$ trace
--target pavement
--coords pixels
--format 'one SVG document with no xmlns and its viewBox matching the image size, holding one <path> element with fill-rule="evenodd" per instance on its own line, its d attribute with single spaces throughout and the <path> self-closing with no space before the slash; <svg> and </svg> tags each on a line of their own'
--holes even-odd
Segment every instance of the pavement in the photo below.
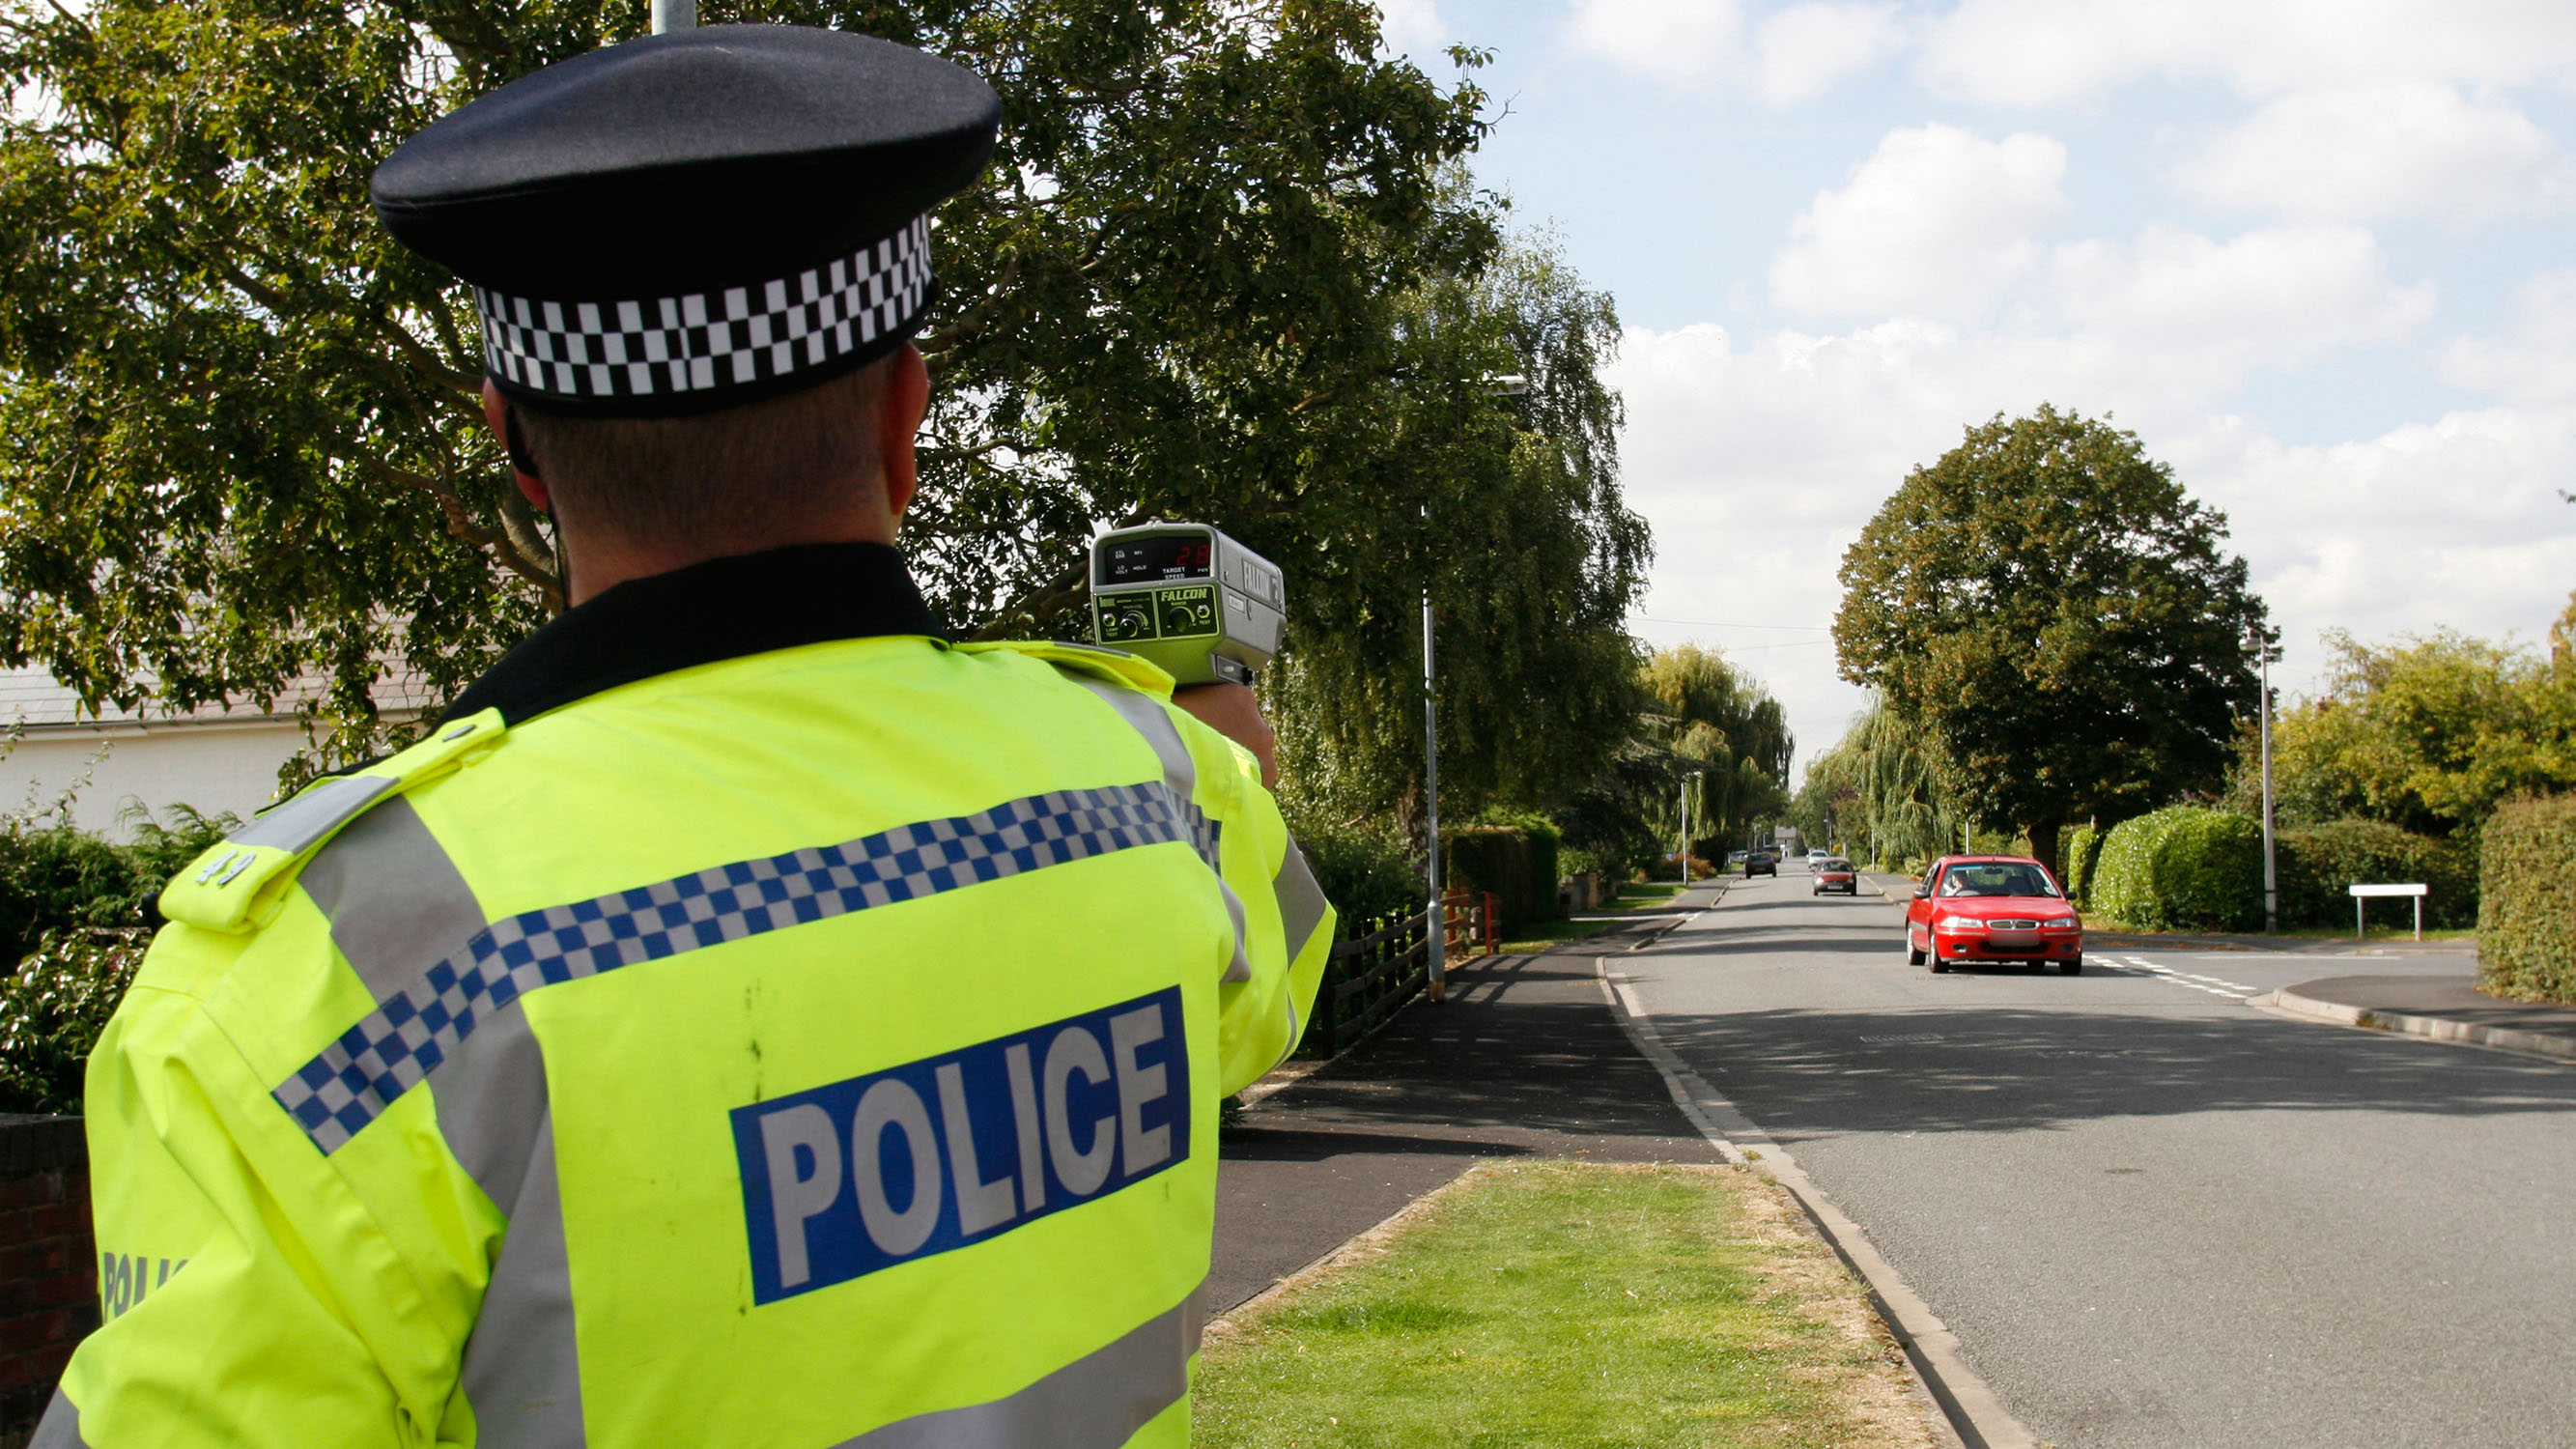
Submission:
<svg viewBox="0 0 2576 1449">
<path fill-rule="evenodd" d="M 1711 886 L 1540 956 L 1492 956 L 1453 970 L 1442 1005 L 1415 1004 L 1371 1040 L 1253 1102 L 1221 1130 L 1215 1252 L 1206 1306 L 1212 1317 L 1230 1311 L 1483 1160 L 1523 1156 L 1623 1162 L 1717 1163 L 1722 1157 L 1677 1107 L 1657 1068 L 1635 1051 L 1604 997 L 1594 958 L 1628 953 L 1718 897 Z"/>
</svg>

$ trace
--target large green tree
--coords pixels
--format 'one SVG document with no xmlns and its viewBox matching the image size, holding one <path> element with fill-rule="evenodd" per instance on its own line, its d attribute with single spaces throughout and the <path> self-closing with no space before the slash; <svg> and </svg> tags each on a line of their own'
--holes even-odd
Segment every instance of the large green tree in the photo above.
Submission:
<svg viewBox="0 0 2576 1449">
<path fill-rule="evenodd" d="M 1846 592 L 1834 625 L 1840 671 L 1937 737 L 1962 805 L 1977 818 L 2022 826 L 2036 852 L 2054 861 L 2060 825 L 2072 818 L 2137 814 L 2189 789 L 2216 789 L 2225 774 L 2238 719 L 2256 703 L 2253 635 L 2264 628 L 2265 608 L 2248 588 L 2245 562 L 2225 551 L 2225 517 L 2191 499 L 2166 465 L 2148 457 L 2135 434 L 2046 405 L 2027 418 L 1994 417 L 1934 463 L 1915 469 L 1847 551 L 1839 574 Z"/>
<path fill-rule="evenodd" d="M 44 664 L 89 699 L 177 707 L 323 685 L 314 713 L 330 753 L 358 754 L 386 741 L 369 688 L 400 660 L 434 704 L 562 603 L 549 529 L 518 500 L 476 405 L 478 346 L 462 289 L 385 238 L 365 202 L 366 176 L 400 139 L 464 100 L 543 63 L 644 31 L 645 0 L 228 0 L 224 2 L 0 0 L 0 68 L 15 96 L 0 133 L 0 662 Z M 1500 245 L 1496 206 L 1448 179 L 1483 131 L 1482 94 L 1383 56 L 1366 0 L 910 0 L 904 3 L 706 0 L 703 19 L 832 25 L 884 34 L 969 63 L 1002 92 L 1008 129 L 985 181 L 938 216 L 943 294 L 923 341 L 939 385 L 909 541 L 915 567 L 954 625 L 983 634 L 1072 629 L 1083 543 L 1098 523 L 1157 515 L 1215 520 L 1285 565 L 1318 630 L 1354 654 L 1339 670 L 1383 690 L 1410 654 L 1355 570 L 1470 584 L 1488 520 L 1424 506 L 1460 496 L 1438 464 L 1458 447 L 1512 452 L 1489 403 L 1407 338 L 1443 286 L 1477 292 Z M 1599 404 L 1544 390 L 1519 412 L 1588 407 L 1590 434 L 1525 427 L 1533 449 L 1606 446 Z M 1537 588 L 1497 602 L 1481 628 L 1559 605 L 1563 594 Z M 1540 499 L 1515 517 L 1550 549 L 1567 519 Z M 1499 697 L 1528 696 L 1499 653 L 1488 660 Z M 1603 483 L 1577 459 L 1565 506 Z M 1578 532 L 1574 555 L 1636 551 Z"/>
</svg>

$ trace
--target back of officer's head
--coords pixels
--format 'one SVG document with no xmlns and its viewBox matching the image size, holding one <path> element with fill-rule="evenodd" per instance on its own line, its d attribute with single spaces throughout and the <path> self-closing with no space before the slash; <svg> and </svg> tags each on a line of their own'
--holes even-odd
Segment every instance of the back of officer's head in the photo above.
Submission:
<svg viewBox="0 0 2576 1449">
<path fill-rule="evenodd" d="M 637 39 L 550 65 L 481 97 L 410 139 L 374 173 L 376 210 L 400 241 L 472 284 L 488 373 L 516 427 L 516 447 L 569 519 L 642 539 L 732 534 L 829 491 L 878 487 L 891 370 L 933 303 L 929 211 L 981 173 L 999 129 L 999 101 L 972 73 L 903 46 L 855 34 L 782 26 L 721 26 Z"/>
<path fill-rule="evenodd" d="M 713 542 L 760 537 L 778 518 L 837 503 L 872 504 L 883 492 L 882 438 L 891 356 L 806 390 L 704 414 L 646 419 L 553 414 L 524 404 L 513 404 L 526 458 L 547 485 L 556 519 L 586 531 L 606 531 L 630 540 L 692 539 Z"/>
</svg>

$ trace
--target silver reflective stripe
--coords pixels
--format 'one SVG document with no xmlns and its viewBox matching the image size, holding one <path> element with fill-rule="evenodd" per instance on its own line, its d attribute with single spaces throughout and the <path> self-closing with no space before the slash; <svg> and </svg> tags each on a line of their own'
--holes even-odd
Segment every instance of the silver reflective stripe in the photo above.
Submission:
<svg viewBox="0 0 2576 1449">
<path fill-rule="evenodd" d="M 80 1433 L 77 1407 L 58 1389 L 46 1411 L 27 1443 L 27 1449 L 91 1449 Z"/>
<path fill-rule="evenodd" d="M 1241 900 L 1232 887 L 1220 878 L 1219 886 L 1224 904 L 1231 920 L 1234 937 L 1234 951 L 1227 969 L 1220 978 L 1221 984 L 1235 984 L 1251 981 L 1252 972 L 1247 952 L 1248 924 L 1246 912 Z"/>
<path fill-rule="evenodd" d="M 900 1420 L 843 1442 L 835 1449 L 1024 1449 L 1042 1444 L 1050 1449 L 1118 1449 L 1149 1421 L 1185 1396 L 1188 1389 L 1188 1360 L 1197 1347 L 1201 1328 L 1200 1291 L 1194 1288 L 1179 1305 L 1005 1398 Z"/>
<path fill-rule="evenodd" d="M 1166 708 L 1152 697 L 1102 681 L 1083 679 L 1077 681 L 1097 695 L 1143 736 L 1164 767 L 1166 785 L 1192 825 L 1200 854 L 1217 877 L 1234 930 L 1234 950 L 1220 982 L 1237 983 L 1251 981 L 1247 920 L 1242 902 L 1223 878 L 1215 822 L 1208 822 L 1193 800 L 1196 777 L 1196 764 Z"/>
<path fill-rule="evenodd" d="M 484 1449 L 578 1449 L 586 1443 L 572 1299 L 550 1115 L 542 1115 L 536 1127 L 531 1157 L 476 1323 L 465 1350 L 460 1381 L 475 1417 L 477 1445 Z"/>
<path fill-rule="evenodd" d="M 259 815 L 227 838 L 231 844 L 274 848 L 298 855 L 398 782 L 388 776 L 341 776 L 321 781 L 287 801 Z"/>
<path fill-rule="evenodd" d="M 504 1217 L 516 1223 L 527 1176 L 540 1156 L 551 1158 L 551 1141 L 545 1134 L 550 1105 L 542 1050 L 522 1011 L 496 1012 L 481 1029 L 465 1039 L 428 1074 L 438 1129 L 455 1157 Z"/>
<path fill-rule="evenodd" d="M 1096 694 L 1145 739 L 1164 768 L 1164 783 L 1189 826 L 1195 848 L 1212 870 L 1222 870 L 1218 849 L 1219 828 L 1195 803 L 1196 764 L 1166 708 L 1153 698 L 1133 690 L 1092 679 L 1075 680 Z"/>
<path fill-rule="evenodd" d="M 1293 962 L 1302 952 L 1329 909 L 1329 903 L 1298 846 L 1291 840 L 1273 884 L 1286 937 L 1288 957 Z"/>
<path fill-rule="evenodd" d="M 407 799 L 398 798 L 368 812 L 322 848 L 298 876 L 299 883 L 330 922 L 333 939 L 375 997 L 383 997 L 414 980 L 487 924 L 481 905 L 449 857 Z"/>
</svg>

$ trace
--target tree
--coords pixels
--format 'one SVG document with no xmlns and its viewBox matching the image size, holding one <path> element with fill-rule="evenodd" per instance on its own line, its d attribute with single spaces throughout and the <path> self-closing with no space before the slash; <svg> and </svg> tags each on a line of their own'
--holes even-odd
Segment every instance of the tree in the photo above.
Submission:
<svg viewBox="0 0 2576 1449">
<path fill-rule="evenodd" d="M 1631 733 L 1596 771 L 1591 783 L 1556 812 L 1569 842 L 1607 860 L 1632 865 L 1668 854 L 1686 833 L 1696 851 L 1743 838 L 1749 826 L 1778 817 L 1787 807 L 1786 774 L 1794 743 L 1779 702 L 1717 652 L 1686 645 L 1635 661 Z M 1692 783 L 1690 818 L 1684 818 L 1684 783 Z"/>
<path fill-rule="evenodd" d="M 1418 841 L 1424 818 L 1419 606 L 1426 591 L 1436 606 L 1442 815 L 1454 821 L 1490 807 L 1551 808 L 1595 777 L 1635 720 L 1633 647 L 1622 621 L 1642 587 L 1648 533 L 1619 492 L 1615 439 L 1620 403 L 1601 378 L 1619 329 L 1609 298 L 1584 287 L 1548 238 L 1522 236 L 1475 276 L 1440 276 L 1403 301 L 1394 352 L 1398 381 L 1375 390 L 1379 444 L 1359 479 L 1375 510 L 1353 515 L 1344 537 L 1316 541 L 1310 571 L 1292 576 L 1295 645 L 1265 686 L 1280 727 L 1291 804 L 1309 818 L 1401 817 Z M 1500 396 L 1491 378 L 1524 377 L 1526 394 Z"/>
<path fill-rule="evenodd" d="M 479 347 L 463 288 L 390 242 L 368 212 L 366 176 L 398 140 L 467 98 L 543 64 L 646 29 L 645 0 L 349 3 L 0 0 L 0 68 L 14 94 L 0 149 L 0 663 L 42 663 L 92 702 L 269 700 L 312 678 L 325 751 L 346 759 L 389 742 L 368 688 L 400 661 L 436 703 L 563 603 L 549 530 L 518 498 L 479 417 Z M 1478 279 L 1499 245 L 1495 206 L 1445 179 L 1483 132 L 1482 93 L 1379 55 L 1376 13 L 1364 0 L 873 0 L 707 0 L 705 21 L 788 21 L 869 30 L 965 61 L 995 83 L 1011 123 L 984 183 L 940 214 L 942 296 L 922 343 L 940 382 L 909 539 L 914 566 L 952 623 L 982 634 L 1070 629 L 1084 543 L 1098 522 L 1178 515 L 1214 520 L 1286 566 L 1309 600 L 1332 599 L 1328 567 L 1373 549 L 1458 579 L 1480 538 L 1413 522 L 1430 493 L 1410 466 L 1487 427 L 1406 371 L 1404 308 L 1436 279 Z M 1387 674 L 1389 647 L 1362 628 L 1360 648 Z"/>
<path fill-rule="evenodd" d="M 1786 784 L 1795 744 L 1779 702 L 1716 651 L 1685 645 L 1657 652 L 1642 666 L 1641 683 L 1663 711 L 1663 729 L 1679 773 L 1700 773 L 1689 834 L 1694 841 L 1710 837 L 1733 843 L 1753 825 L 1779 817 L 1790 803 Z"/>
<path fill-rule="evenodd" d="M 1955 840 L 1962 815 L 1956 803 L 1950 763 L 1930 730 L 1874 700 L 1835 746 L 1811 762 L 1794 811 L 1803 829 L 1850 844 L 1857 841 L 1863 856 L 1892 866 L 1939 855 Z"/>
<path fill-rule="evenodd" d="M 1978 817 L 2021 825 L 2037 853 L 2054 862 L 2060 825 L 2085 814 L 2124 818 L 2192 789 L 2215 789 L 2224 775 L 2239 713 L 2254 706 L 2257 684 L 2248 633 L 2263 628 L 2264 606 L 2248 591 L 2244 561 L 2224 553 L 2225 517 L 2189 499 L 2166 465 L 2148 458 L 2135 434 L 2044 405 L 2033 416 L 1972 427 L 1960 446 L 1910 475 L 1846 553 L 1840 575 L 1846 593 L 1834 626 L 1841 673 L 1881 692 L 1890 710 L 1928 727 L 1950 764 L 1959 803 Z"/>
<path fill-rule="evenodd" d="M 2280 712 L 2274 727 L 2275 817 L 2286 826 L 2317 825 L 2346 817 L 2383 821 L 2421 834 L 2474 836 L 2499 803 L 2516 794 L 2576 786 L 2576 663 L 2557 650 L 2545 661 L 2527 649 L 2442 631 L 2374 647 L 2336 630 L 2325 637 L 2331 656 L 2323 694 Z M 2260 776 L 2256 742 L 2250 733 L 2242 738 L 2226 797 L 2241 808 L 2259 809 Z"/>
</svg>

